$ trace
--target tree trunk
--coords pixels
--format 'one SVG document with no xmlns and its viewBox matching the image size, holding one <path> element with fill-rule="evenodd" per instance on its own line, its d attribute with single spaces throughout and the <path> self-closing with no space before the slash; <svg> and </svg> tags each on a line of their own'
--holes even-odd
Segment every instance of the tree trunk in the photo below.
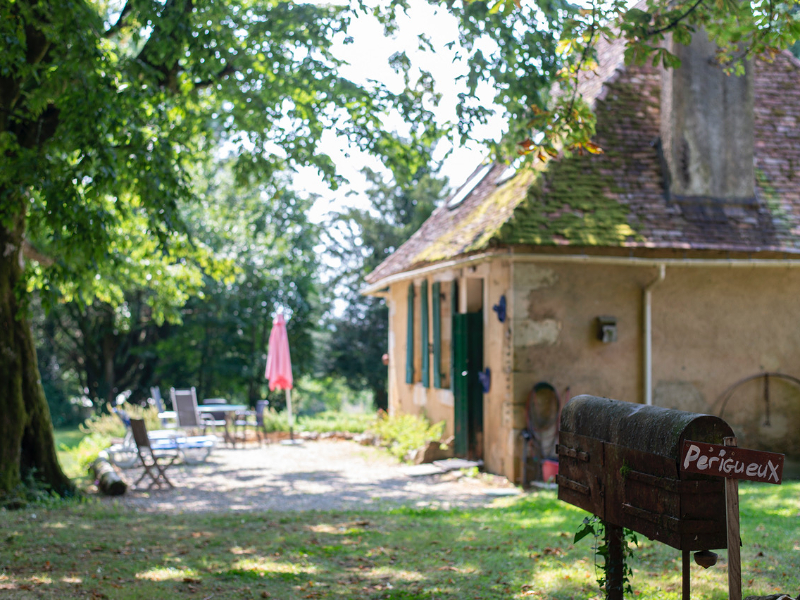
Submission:
<svg viewBox="0 0 800 600">
<path fill-rule="evenodd" d="M 102 348 L 104 377 L 105 389 L 103 398 L 108 405 L 114 406 L 114 400 L 116 396 L 115 358 L 116 350 L 116 341 L 112 333 L 108 332 L 103 337 Z M 113 327 L 113 320 L 111 323 Z"/>
<path fill-rule="evenodd" d="M 30 475 L 60 495 L 74 493 L 74 486 L 64 474 L 57 460 L 52 425 L 48 406 L 41 384 L 32 333 L 18 296 L 24 294 L 21 251 L 25 220 L 24 207 L 10 221 L 0 225 L 0 497 L 13 495 L 21 482 Z M 19 202 L 16 206 L 23 207 L 25 203 Z"/>
<path fill-rule="evenodd" d="M 376 410 L 381 410 L 388 411 L 388 395 L 387 391 L 384 387 L 380 387 L 373 390 L 374 398 L 374 402 Z"/>
</svg>

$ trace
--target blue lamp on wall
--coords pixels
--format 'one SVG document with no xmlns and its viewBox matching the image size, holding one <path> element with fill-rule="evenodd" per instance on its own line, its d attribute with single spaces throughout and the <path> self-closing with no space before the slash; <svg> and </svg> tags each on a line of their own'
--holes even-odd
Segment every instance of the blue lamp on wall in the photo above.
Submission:
<svg viewBox="0 0 800 600">
<path fill-rule="evenodd" d="M 484 371 L 478 373 L 478 378 L 481 384 L 483 393 L 488 393 L 490 389 L 491 385 L 491 371 L 489 367 L 486 367 Z"/>
<path fill-rule="evenodd" d="M 504 294 L 500 298 L 498 303 L 492 307 L 492 310 L 496 312 L 499 320 L 502 324 L 506 319 L 506 298 Z"/>
</svg>

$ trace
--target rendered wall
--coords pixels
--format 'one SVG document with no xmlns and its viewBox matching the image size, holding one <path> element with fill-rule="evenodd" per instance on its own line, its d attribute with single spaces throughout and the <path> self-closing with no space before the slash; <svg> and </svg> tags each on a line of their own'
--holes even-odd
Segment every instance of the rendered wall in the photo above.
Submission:
<svg viewBox="0 0 800 600">
<path fill-rule="evenodd" d="M 783 269 L 667 267 L 666 279 L 652 290 L 654 405 L 718 415 L 720 394 L 743 377 L 765 371 L 778 371 L 800 377 L 800 272 Z M 539 381 L 548 381 L 563 395 L 568 386 L 571 396 L 587 393 L 632 402 L 643 402 L 642 349 L 642 287 L 657 275 L 654 268 L 585 265 L 517 263 L 513 264 L 513 382 L 514 386 L 513 421 L 516 436 L 525 425 L 525 409 L 532 386 Z M 778 380 L 770 380 L 770 425 L 766 425 L 763 379 L 738 388 L 723 415 L 736 432 L 741 446 L 800 455 L 800 439 L 794 434 L 800 426 L 800 388 Z M 610 344 L 598 341 L 596 318 L 603 314 L 618 318 L 618 340 Z M 514 462 L 519 462 L 520 443 L 516 443 Z"/>
<path fill-rule="evenodd" d="M 441 365 L 443 390 L 433 387 L 433 359 L 431 355 L 431 374 L 430 387 L 426 388 L 420 383 L 407 384 L 405 378 L 408 281 L 391 285 L 388 298 L 390 317 L 389 350 L 389 399 L 390 413 L 424 414 L 433 422 L 446 421 L 445 437 L 452 435 L 454 430 L 454 400 L 450 385 L 450 365 L 452 281 L 458 280 L 462 296 L 461 311 L 483 306 L 484 338 L 484 366 L 491 370 L 491 386 L 488 394 L 484 394 L 484 434 L 482 442 L 484 459 L 489 470 L 496 473 L 504 473 L 514 463 L 507 458 L 514 450 L 508 443 L 513 429 L 507 415 L 512 402 L 510 311 L 505 322 L 501 323 L 492 307 L 498 304 L 502 295 L 510 299 L 510 261 L 500 259 L 473 267 L 434 274 L 427 279 L 429 291 L 429 309 L 432 315 L 432 284 L 438 281 L 440 285 L 442 361 Z M 419 380 L 420 349 L 419 286 L 422 280 L 416 280 L 415 285 L 415 381 Z M 468 306 L 466 289 L 475 291 L 475 280 L 483 280 L 483 298 L 476 299 L 470 295 Z M 432 317 L 428 342 L 433 343 Z"/>
<path fill-rule="evenodd" d="M 491 386 L 488 394 L 484 394 L 484 428 L 483 457 L 486 469 L 490 472 L 509 476 L 513 475 L 513 423 L 508 417 L 513 403 L 512 372 L 512 347 L 511 342 L 512 320 L 509 305 L 511 298 L 511 262 L 506 260 L 497 259 L 489 263 L 482 264 L 484 279 L 484 367 L 491 369 Z M 501 323 L 493 307 L 498 305 L 502 296 L 506 297 L 507 308 L 506 321 Z"/>
</svg>

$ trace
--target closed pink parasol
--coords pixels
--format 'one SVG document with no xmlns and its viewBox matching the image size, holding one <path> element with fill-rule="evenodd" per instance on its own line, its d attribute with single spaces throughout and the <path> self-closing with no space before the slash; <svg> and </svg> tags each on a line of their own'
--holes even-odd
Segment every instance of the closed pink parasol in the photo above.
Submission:
<svg viewBox="0 0 800 600">
<path fill-rule="evenodd" d="M 270 334 L 267 362 L 265 376 L 269 381 L 269 388 L 272 392 L 276 389 L 282 389 L 286 391 L 286 399 L 290 433 L 293 431 L 293 421 L 291 399 L 291 390 L 293 386 L 293 381 L 290 352 L 285 320 L 283 314 L 278 313 L 273 320 L 273 327 Z"/>
</svg>

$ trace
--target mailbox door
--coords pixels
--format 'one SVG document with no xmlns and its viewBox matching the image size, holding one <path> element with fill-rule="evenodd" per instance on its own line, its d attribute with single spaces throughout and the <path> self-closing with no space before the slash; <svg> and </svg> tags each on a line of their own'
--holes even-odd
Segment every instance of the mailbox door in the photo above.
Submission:
<svg viewBox="0 0 800 600">
<path fill-rule="evenodd" d="M 680 504 L 680 494 L 677 468 L 674 460 L 658 455 L 608 443 L 605 448 L 608 483 L 606 519 L 612 523 L 641 533 L 647 537 L 677 548 L 681 548 L 681 525 L 679 520 Z"/>
<path fill-rule="evenodd" d="M 612 444 L 605 443 L 605 458 L 607 478 L 606 507 L 606 519 L 610 522 L 639 532 L 651 539 L 664 543 L 677 549 L 690 551 L 726 548 L 726 538 L 724 489 L 722 480 L 691 480 L 681 479 L 676 462 L 669 458 Z"/>
<path fill-rule="evenodd" d="M 558 488 L 558 498 L 603 518 L 605 513 L 604 464 L 603 442 L 597 439 L 561 431 L 560 436 L 560 442 L 558 446 L 559 463 Z"/>
</svg>

